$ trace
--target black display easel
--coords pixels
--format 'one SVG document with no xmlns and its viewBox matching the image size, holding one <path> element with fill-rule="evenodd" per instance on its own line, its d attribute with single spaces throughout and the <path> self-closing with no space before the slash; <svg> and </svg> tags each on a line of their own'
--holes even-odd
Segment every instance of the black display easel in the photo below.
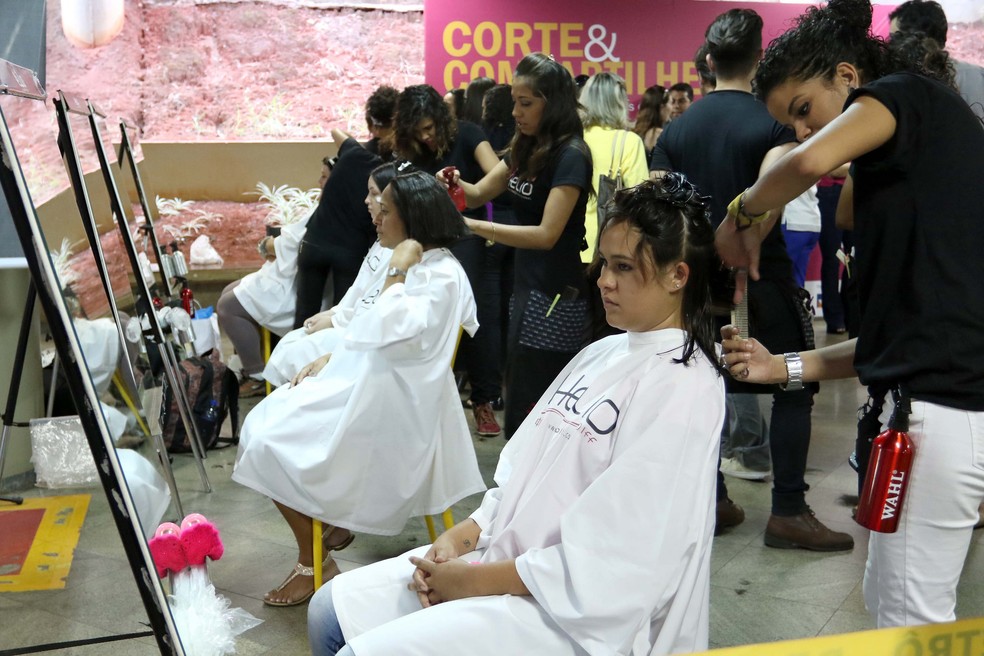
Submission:
<svg viewBox="0 0 984 656">
<path fill-rule="evenodd" d="M 155 571 L 152 557 L 143 535 L 132 496 L 126 486 L 121 464 L 117 458 L 104 417 L 98 409 L 98 397 L 86 370 L 80 345 L 71 324 L 69 311 L 59 291 L 58 279 L 47 250 L 37 212 L 17 156 L 4 112 L 0 106 L 0 153 L 4 162 L 0 169 L 0 188 L 7 201 L 32 280 L 31 294 L 35 295 L 47 319 L 58 355 L 65 368 L 65 376 L 104 491 L 149 622 L 149 631 L 0 651 L 0 656 L 48 651 L 65 646 L 108 642 L 153 635 L 162 656 L 186 656 L 167 603 L 167 596 Z M 0 59 L 0 95 L 7 94 L 45 103 L 46 94 L 33 72 Z M 25 326 L 34 312 L 32 308 L 24 316 Z M 16 384 L 10 388 L 16 393 Z"/>
<path fill-rule="evenodd" d="M 12 427 L 29 427 L 28 423 L 14 421 L 14 416 L 17 403 L 20 385 L 36 298 L 36 293 L 33 281 L 29 281 L 25 304 L 25 308 L 16 348 L 8 392 L 7 402 L 2 418 L 2 434 L 0 434 L 0 485 L 2 485 L 2 476 L 4 468 L 7 441 Z M 19 505 L 23 503 L 23 498 L 18 496 L 8 496 L 0 495 L 0 502 L 7 502 Z"/>
</svg>

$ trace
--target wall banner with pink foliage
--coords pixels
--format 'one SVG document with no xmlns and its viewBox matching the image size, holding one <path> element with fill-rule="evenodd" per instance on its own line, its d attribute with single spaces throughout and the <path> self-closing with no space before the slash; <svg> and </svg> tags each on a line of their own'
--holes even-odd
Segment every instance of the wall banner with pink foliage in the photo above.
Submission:
<svg viewBox="0 0 984 656">
<path fill-rule="evenodd" d="M 425 0 L 425 80 L 442 92 L 464 86 L 475 77 L 488 77 L 507 84 L 518 61 L 528 53 L 539 51 L 551 54 L 575 75 L 609 71 L 620 74 L 626 81 L 630 97 L 638 97 L 652 84 L 667 87 L 680 81 L 699 86 L 693 59 L 707 27 L 716 16 L 734 7 L 752 7 L 764 20 L 763 38 L 766 43 L 785 30 L 808 5 L 687 0 L 626 0 L 604 4 L 593 0 L 502 0 L 492 3 L 451 0 Z M 875 6 L 875 32 L 886 32 L 888 7 Z"/>
</svg>

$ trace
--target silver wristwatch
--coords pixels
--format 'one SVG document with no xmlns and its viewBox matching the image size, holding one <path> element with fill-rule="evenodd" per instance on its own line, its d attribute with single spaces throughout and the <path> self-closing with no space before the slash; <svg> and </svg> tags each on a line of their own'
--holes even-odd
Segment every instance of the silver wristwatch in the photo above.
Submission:
<svg viewBox="0 0 984 656">
<path fill-rule="evenodd" d="M 398 276 L 407 277 L 407 270 L 398 268 L 394 266 L 389 268 L 387 272 L 387 277 L 394 277 Z"/>
<path fill-rule="evenodd" d="M 787 373 L 787 380 L 784 384 L 780 384 L 780 388 L 784 391 L 795 391 L 803 389 L 803 364 L 799 353 L 785 353 L 783 357 L 786 365 Z"/>
</svg>

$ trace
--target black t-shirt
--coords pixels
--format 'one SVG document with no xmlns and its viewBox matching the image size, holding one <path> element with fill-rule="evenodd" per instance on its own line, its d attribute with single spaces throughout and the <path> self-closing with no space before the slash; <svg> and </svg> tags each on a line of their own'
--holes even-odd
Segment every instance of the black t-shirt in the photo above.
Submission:
<svg viewBox="0 0 984 656">
<path fill-rule="evenodd" d="M 457 121 L 457 134 L 449 150 L 439 159 L 431 157 L 421 157 L 413 162 L 414 166 L 430 174 L 435 174 L 440 170 L 448 166 L 454 166 L 458 169 L 461 180 L 475 184 L 484 177 L 484 172 L 475 158 L 474 153 L 478 146 L 487 139 L 483 130 L 476 124 L 465 121 Z M 486 211 L 484 207 L 467 210 L 462 214 L 484 218 Z"/>
<path fill-rule="evenodd" d="M 365 203 L 368 181 L 371 171 L 382 163 L 381 159 L 361 146 L 355 139 L 348 138 L 341 144 L 337 161 L 325 186 L 317 208 L 309 221 L 303 242 L 321 245 L 331 245 L 364 255 L 376 239 L 376 233 Z"/>
<path fill-rule="evenodd" d="M 566 286 L 578 289 L 578 298 L 586 299 L 586 284 L 580 254 L 585 235 L 585 212 L 592 179 L 592 164 L 589 150 L 583 140 L 574 137 L 556 149 L 547 166 L 532 180 L 522 180 L 514 172 L 509 175 L 507 188 L 512 195 L 512 206 L 518 225 L 535 226 L 541 223 L 550 191 L 557 186 L 574 186 L 580 189 L 579 197 L 557 243 L 550 250 L 516 249 L 515 262 L 515 284 L 517 290 L 540 290 L 552 298 L 556 294 L 564 294 Z"/>
<path fill-rule="evenodd" d="M 984 167 L 984 128 L 959 95 L 933 80 L 911 73 L 892 74 L 857 89 L 848 99 L 847 106 L 863 94 L 877 99 L 896 119 L 896 133 L 886 144 L 856 159 L 853 166 L 855 230 L 862 319 L 854 363 L 863 384 L 907 383 L 913 397 L 959 409 L 984 412 L 984 186 L 980 177 Z"/>
<path fill-rule="evenodd" d="M 509 127 L 501 125 L 490 126 L 486 124 L 483 128 L 487 138 L 494 152 L 499 153 L 506 149 L 511 141 L 515 132 L 515 126 Z M 496 211 L 505 211 L 511 209 L 511 196 L 508 191 L 501 194 L 492 200 L 493 206 Z"/>
<path fill-rule="evenodd" d="M 725 90 L 713 92 L 691 106 L 684 114 L 667 125 L 657 141 L 650 163 L 650 170 L 668 170 L 681 172 L 700 189 L 701 194 L 710 196 L 711 221 L 716 228 L 727 215 L 727 205 L 740 193 L 754 184 L 758 177 L 763 158 L 771 148 L 796 141 L 793 131 L 775 121 L 769 114 L 765 106 L 748 92 Z M 778 221 L 762 244 L 760 273 L 764 279 L 785 280 L 792 278 L 792 266 Z"/>
</svg>

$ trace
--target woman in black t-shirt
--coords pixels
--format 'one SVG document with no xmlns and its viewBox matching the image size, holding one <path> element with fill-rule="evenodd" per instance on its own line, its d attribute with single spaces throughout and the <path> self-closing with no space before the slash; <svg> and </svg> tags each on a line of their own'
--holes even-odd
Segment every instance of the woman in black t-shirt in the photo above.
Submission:
<svg viewBox="0 0 984 656">
<path fill-rule="evenodd" d="M 338 130 L 332 130 L 333 139 L 339 145 L 338 156 L 332 174 L 324 186 L 319 204 L 307 225 L 307 229 L 298 251 L 294 329 L 301 327 L 306 319 L 321 311 L 325 298 L 326 283 L 330 274 L 333 281 L 332 303 L 337 303 L 356 279 L 363 258 L 377 236 L 364 202 L 364 190 L 371 171 L 383 161 L 379 156 L 365 149 L 353 138 Z"/>
<path fill-rule="evenodd" d="M 771 355 L 754 340 L 725 340 L 731 374 L 750 381 L 788 383 L 855 376 L 868 386 L 903 387 L 912 397 L 909 434 L 915 444 L 915 455 L 897 533 L 871 533 L 864 587 L 865 600 L 879 627 L 952 621 L 955 617 L 956 589 L 984 492 L 984 289 L 984 187 L 975 178 L 984 167 L 984 128 L 960 96 L 925 72 L 912 57 L 897 57 L 881 40 L 870 37 L 871 7 L 867 0 L 833 0 L 823 9 L 810 8 L 794 28 L 771 43 L 757 73 L 756 88 L 776 120 L 793 126 L 803 144 L 782 159 L 736 200 L 717 237 L 722 257 L 735 266 L 754 262 L 758 214 L 791 200 L 827 172 L 853 161 L 854 213 L 862 328 L 857 339 L 801 354 Z M 738 233 L 735 226 L 752 223 L 752 229 Z"/>
<path fill-rule="evenodd" d="M 517 130 L 504 161 L 475 185 L 462 182 L 470 207 L 478 206 L 507 190 L 511 193 L 517 225 L 506 225 L 466 217 L 467 226 L 484 240 L 516 247 L 514 289 L 511 312 L 506 370 L 506 436 L 510 437 L 551 382 L 583 344 L 587 318 L 587 285 L 579 257 L 585 234 L 585 209 L 592 179 L 591 154 L 583 140 L 574 83 L 566 69 L 543 53 L 532 53 L 520 62 L 515 72 L 512 89 Z"/>
<path fill-rule="evenodd" d="M 499 160 L 482 129 L 477 124 L 455 119 L 437 91 L 429 85 L 412 85 L 403 90 L 398 98 L 394 136 L 396 153 L 419 169 L 433 175 L 446 166 L 455 166 L 464 180 L 476 182 L 497 165 Z M 499 435 L 501 430 L 491 405 L 502 396 L 501 353 L 500 333 L 491 327 L 500 320 L 498 292 L 490 287 L 500 273 L 495 268 L 499 260 L 488 260 L 484 240 L 474 235 L 467 235 L 456 242 L 450 249 L 467 273 L 476 301 L 480 328 L 473 338 L 463 334 L 455 365 L 467 371 L 471 389 L 470 399 L 479 435 L 489 437 Z M 485 207 L 465 211 L 466 216 L 485 217 Z"/>
</svg>

